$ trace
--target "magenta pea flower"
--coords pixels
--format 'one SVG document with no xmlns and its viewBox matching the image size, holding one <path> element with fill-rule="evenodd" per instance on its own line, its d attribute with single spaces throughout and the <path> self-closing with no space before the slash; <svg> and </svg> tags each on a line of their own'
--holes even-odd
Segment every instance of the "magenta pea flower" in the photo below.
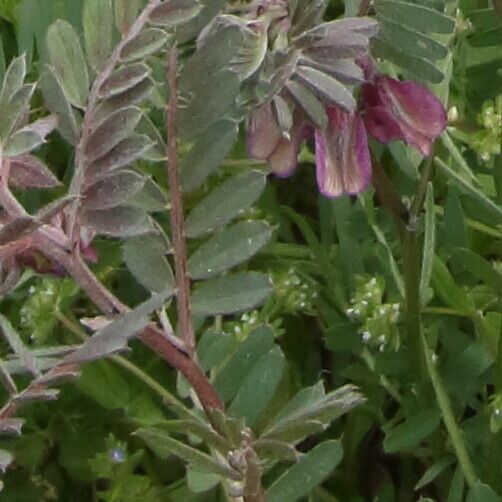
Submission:
<svg viewBox="0 0 502 502">
<path fill-rule="evenodd" d="M 248 149 L 251 156 L 268 162 L 273 173 L 283 178 L 291 175 L 297 167 L 297 157 L 302 141 L 310 136 L 315 135 L 315 153 L 317 181 L 320 193 L 328 197 L 336 197 L 344 194 L 355 195 L 366 189 L 371 179 L 371 161 L 368 144 L 367 133 L 382 143 L 401 140 L 419 150 L 424 155 L 430 155 L 432 144 L 445 128 L 447 121 L 445 109 L 437 97 L 423 86 L 411 81 L 399 81 L 377 73 L 371 61 L 367 58 L 358 62 L 365 71 L 366 82 L 362 84 L 360 111 L 347 111 L 337 106 L 327 106 L 328 125 L 323 129 L 312 127 L 301 113 L 296 112 L 291 130 L 288 134 L 281 131 L 275 119 L 271 104 L 267 102 L 252 113 L 248 128 Z"/>
<path fill-rule="evenodd" d="M 348 112 L 338 107 L 328 107 L 326 111 L 329 119 L 326 129 L 315 129 L 315 152 L 317 181 L 320 192 L 327 197 L 335 197 L 345 194 L 353 195 L 361 192 L 368 187 L 371 177 L 371 163 L 366 132 L 360 115 L 356 112 Z"/>
<path fill-rule="evenodd" d="M 428 89 L 412 81 L 401 81 L 376 73 L 370 59 L 360 62 L 366 73 L 366 81 L 362 86 L 361 92 L 364 124 L 369 134 L 382 143 L 388 143 L 394 140 L 401 140 L 417 149 L 425 156 L 430 154 L 433 142 L 442 132 L 446 126 L 447 120 L 446 112 L 440 100 Z"/>
</svg>

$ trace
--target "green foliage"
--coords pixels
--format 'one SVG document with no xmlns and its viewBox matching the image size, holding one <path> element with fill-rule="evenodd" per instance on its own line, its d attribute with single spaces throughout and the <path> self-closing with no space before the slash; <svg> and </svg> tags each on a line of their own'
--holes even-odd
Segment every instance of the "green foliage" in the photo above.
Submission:
<svg viewBox="0 0 502 502">
<path fill-rule="evenodd" d="M 496 4 L 434 0 L 375 0 L 361 18 L 339 18 L 341 3 L 318 0 L 293 0 L 262 11 L 256 3 L 182 0 L 0 0 L 0 377 L 5 407 L 0 410 L 0 442 L 1 500 L 208 501 L 264 499 L 274 502 L 336 500 L 486 502 L 500 500 L 502 449 L 502 257 L 501 62 L 502 28 Z M 400 143 L 370 146 L 406 214 L 418 190 L 425 202 L 412 219 L 395 223 L 379 190 L 333 200 L 314 195 L 312 141 L 302 144 L 301 169 L 290 181 L 267 179 L 265 160 L 249 161 L 242 132 L 256 107 L 269 102 L 283 144 L 292 136 L 299 117 L 319 129 L 326 128 L 328 105 L 356 111 L 364 73 L 355 61 L 369 50 L 390 76 L 421 81 L 436 91 L 448 109 L 449 122 L 430 160 L 436 172 L 418 184 L 428 167 L 414 151 Z M 164 363 L 159 354 L 179 369 L 191 365 L 175 305 L 180 280 L 175 278 L 176 232 L 167 214 L 177 204 L 165 175 L 166 147 L 166 53 L 176 42 L 178 55 L 178 152 L 191 305 L 196 333 L 197 381 L 214 388 L 226 410 L 208 410 L 187 380 Z M 147 351 L 135 335 L 161 333 L 162 350 Z M 413 235 L 415 271 L 409 269 L 410 249 L 403 245 L 402 235 Z M 346 1 L 345 12 L 355 14 L 359 2 Z"/>
</svg>

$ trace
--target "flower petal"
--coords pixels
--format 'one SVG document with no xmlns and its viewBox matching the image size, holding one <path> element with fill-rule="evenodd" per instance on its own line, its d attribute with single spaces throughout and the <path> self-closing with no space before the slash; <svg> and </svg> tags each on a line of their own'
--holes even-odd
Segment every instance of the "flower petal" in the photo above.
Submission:
<svg viewBox="0 0 502 502">
<path fill-rule="evenodd" d="M 429 155 L 433 141 L 439 136 L 446 126 L 447 120 L 446 112 L 442 104 L 434 94 L 424 87 L 411 81 L 402 82 L 385 76 L 377 76 L 372 82 L 364 84 L 362 88 L 363 105 L 365 112 L 364 119 L 365 125 L 369 133 L 382 143 L 387 143 L 393 140 L 400 139 L 416 148 L 424 155 Z"/>
<path fill-rule="evenodd" d="M 309 135 L 311 129 L 301 121 L 298 121 L 298 117 L 295 117 L 296 119 L 290 134 L 290 138 L 281 137 L 275 150 L 268 158 L 268 162 L 273 173 L 279 177 L 288 177 L 293 173 L 297 166 L 297 158 L 301 144 Z"/>
<path fill-rule="evenodd" d="M 281 131 L 276 122 L 272 108 L 271 103 L 269 102 L 253 111 L 250 117 L 247 130 L 247 147 L 250 156 L 257 159 L 265 159 L 271 155 L 277 147 L 282 137 Z"/>
<path fill-rule="evenodd" d="M 329 124 L 325 130 L 316 130 L 316 167 L 319 190 L 328 197 L 335 197 L 345 194 L 356 194 L 364 190 L 369 184 L 371 177 L 371 163 L 366 134 L 362 120 L 356 112 L 347 112 L 339 108 L 328 108 Z"/>
</svg>

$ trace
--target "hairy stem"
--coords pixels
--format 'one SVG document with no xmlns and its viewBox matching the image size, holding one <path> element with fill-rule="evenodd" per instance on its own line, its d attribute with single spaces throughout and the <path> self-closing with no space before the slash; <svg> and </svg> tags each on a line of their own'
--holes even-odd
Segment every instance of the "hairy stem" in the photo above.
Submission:
<svg viewBox="0 0 502 502">
<path fill-rule="evenodd" d="M 171 200 L 171 209 L 170 213 L 172 238 L 174 250 L 174 260 L 177 291 L 177 306 L 179 330 L 189 356 L 193 356 L 195 349 L 195 337 L 190 302 L 190 282 L 187 269 L 187 257 L 184 224 L 183 201 L 178 169 L 177 152 L 177 51 L 175 45 L 169 50 L 168 59 L 167 77 L 169 82 L 170 96 L 167 114 L 167 155 L 168 159 L 166 164 Z"/>
<path fill-rule="evenodd" d="M 160 397 L 165 404 L 169 406 L 181 417 L 200 420 L 200 417 L 194 413 L 173 395 L 149 375 L 140 368 L 130 361 L 123 357 L 118 355 L 113 355 L 108 358 L 116 364 L 120 366 L 140 380 L 156 394 Z M 86 341 L 89 337 L 81 327 L 56 308 L 54 314 L 64 327 L 82 341 Z"/>
</svg>

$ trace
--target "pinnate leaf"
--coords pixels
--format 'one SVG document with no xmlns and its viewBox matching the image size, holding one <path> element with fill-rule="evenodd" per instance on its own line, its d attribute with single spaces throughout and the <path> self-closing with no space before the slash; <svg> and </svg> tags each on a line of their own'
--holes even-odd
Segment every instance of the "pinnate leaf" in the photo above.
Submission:
<svg viewBox="0 0 502 502">
<path fill-rule="evenodd" d="M 202 5 L 196 0 L 166 0 L 150 12 L 149 21 L 153 24 L 169 27 L 175 26 L 188 21 L 197 15 L 201 11 Z"/>
<path fill-rule="evenodd" d="M 99 359 L 125 349 L 129 340 L 150 323 L 149 317 L 151 313 L 162 307 L 162 306 L 173 293 L 172 289 L 168 288 L 159 293 L 154 295 L 149 299 L 128 312 L 122 315 L 99 330 L 76 350 L 64 358 L 64 363 L 79 363 Z"/>
<path fill-rule="evenodd" d="M 90 135 L 85 147 L 85 152 L 88 159 L 92 161 L 101 157 L 109 152 L 122 141 L 129 137 L 132 132 L 141 119 L 142 114 L 140 109 L 135 107 L 128 107 L 117 111 L 101 122 L 93 131 Z"/>
<path fill-rule="evenodd" d="M 126 65 L 113 72 L 103 83 L 98 90 L 100 98 L 105 99 L 120 94 L 130 89 L 138 84 L 150 75 L 150 69 L 145 63 L 134 63 L 132 64 Z"/>
<path fill-rule="evenodd" d="M 193 467 L 202 471 L 215 473 L 230 479 L 241 480 L 241 474 L 225 463 L 220 462 L 209 455 L 184 444 L 170 437 L 166 432 L 159 428 L 149 428 L 139 429 L 135 434 L 141 438 L 160 458 L 166 459 L 172 454 L 177 456 Z"/>
<path fill-rule="evenodd" d="M 226 119 L 222 119 L 212 125 L 210 129 L 200 135 L 180 167 L 180 174 L 182 190 L 186 192 L 194 190 L 200 186 L 210 173 L 219 167 L 235 143 L 237 136 L 238 128 L 234 121 Z"/>
<path fill-rule="evenodd" d="M 223 226 L 249 208 L 260 196 L 265 188 L 266 180 L 265 174 L 256 170 L 252 170 L 238 174 L 228 179 L 218 186 L 191 211 L 186 220 L 186 233 L 188 237 L 198 237 Z"/>
<path fill-rule="evenodd" d="M 102 210 L 85 210 L 82 214 L 82 219 L 83 223 L 91 228 L 99 234 L 114 237 L 130 237 L 145 234 L 153 231 L 152 223 L 146 212 L 138 208 L 130 206 L 118 206 L 113 208 Z"/>
<path fill-rule="evenodd" d="M 45 142 L 45 137 L 57 126 L 57 120 L 55 116 L 48 116 L 24 127 L 12 135 L 5 143 L 3 153 L 5 157 L 15 157 L 29 152 L 35 149 Z"/>
<path fill-rule="evenodd" d="M 40 84 L 43 94 L 45 103 L 48 109 L 58 117 L 58 129 L 63 138 L 70 144 L 76 144 L 80 135 L 80 128 L 81 118 L 72 108 L 65 94 L 61 83 L 53 67 L 49 65 L 46 65 L 41 75 Z"/>
<path fill-rule="evenodd" d="M 126 62 L 141 60 L 163 48 L 169 39 L 169 37 L 166 32 L 158 28 L 149 28 L 144 30 L 133 39 L 126 43 L 121 52 L 121 59 Z"/>
<path fill-rule="evenodd" d="M 89 78 L 87 65 L 79 40 L 78 36 L 71 24 L 62 20 L 58 20 L 49 28 L 47 38 L 47 45 L 51 61 L 59 78 L 65 93 L 71 104 L 80 108 L 84 108 L 89 90 Z"/>
<path fill-rule="evenodd" d="M 121 34 L 125 34 L 133 24 L 137 16 L 141 4 L 140 0 L 114 0 L 114 8 L 115 20 L 117 28 Z"/>
<path fill-rule="evenodd" d="M 214 383 L 216 389 L 223 400 L 227 402 L 236 396 L 242 383 L 260 358 L 271 351 L 274 346 L 274 334 L 272 330 L 269 326 L 259 326 L 251 332 L 247 338 L 237 346 L 236 350 L 217 374 Z"/>
<path fill-rule="evenodd" d="M 92 209 L 105 209 L 114 207 L 128 202 L 143 186 L 145 182 L 144 178 L 134 171 L 130 170 L 121 170 L 103 178 L 90 186 L 85 191 L 83 203 L 84 207 Z"/>
<path fill-rule="evenodd" d="M 170 266 L 166 258 L 169 248 L 168 244 L 163 236 L 153 234 L 149 234 L 144 236 L 135 237 L 125 240 L 123 247 L 124 260 L 127 267 L 139 283 L 149 291 L 159 292 L 169 286 L 173 288 L 174 282 L 174 277 Z"/>
<path fill-rule="evenodd" d="M 304 455 L 301 459 L 278 478 L 266 492 L 266 499 L 270 502 L 294 502 L 309 494 L 309 492 L 327 478 L 340 462 L 343 456 L 343 449 L 340 441 L 336 440 L 331 440 L 323 442 Z"/>
<path fill-rule="evenodd" d="M 206 279 L 222 273 L 250 258 L 269 241 L 272 235 L 272 227 L 263 221 L 249 221 L 240 223 L 225 229 L 198 248 L 189 259 L 188 266 L 189 275 L 194 279 Z"/>
<path fill-rule="evenodd" d="M 53 188 L 60 185 L 60 183 L 53 173 L 49 169 L 43 161 L 31 155 L 22 155 L 11 159 L 11 169 L 8 183 L 17 188 L 25 190 L 40 188 Z"/>
<path fill-rule="evenodd" d="M 26 73 L 26 60 L 25 55 L 21 55 L 13 60 L 7 69 L 4 76 L 3 83 L 0 95 L 0 102 L 3 106 L 22 88 Z"/>
<path fill-rule="evenodd" d="M 266 274 L 249 272 L 230 275 L 209 280 L 201 284 L 195 291 L 192 297 L 192 306 L 194 313 L 207 316 L 228 314 L 250 310 L 263 302 L 272 293 L 272 285 L 269 278 Z"/>
<path fill-rule="evenodd" d="M 303 66 L 299 66 L 296 71 L 295 75 L 300 81 L 310 87 L 318 95 L 332 104 L 343 108 L 349 111 L 354 110 L 356 106 L 355 100 L 350 91 L 336 79 L 314 68 Z"/>
<path fill-rule="evenodd" d="M 107 175 L 112 171 L 130 165 L 140 158 L 152 147 L 153 143 L 146 135 L 133 134 L 119 143 L 107 153 L 88 166 L 87 171 L 88 178 L 100 178 Z"/>
<path fill-rule="evenodd" d="M 113 24 L 113 12 L 111 0 L 85 0 L 83 8 L 83 19 L 84 37 L 87 56 L 90 65 L 97 73 L 103 68 L 110 54 L 112 46 Z"/>
</svg>

